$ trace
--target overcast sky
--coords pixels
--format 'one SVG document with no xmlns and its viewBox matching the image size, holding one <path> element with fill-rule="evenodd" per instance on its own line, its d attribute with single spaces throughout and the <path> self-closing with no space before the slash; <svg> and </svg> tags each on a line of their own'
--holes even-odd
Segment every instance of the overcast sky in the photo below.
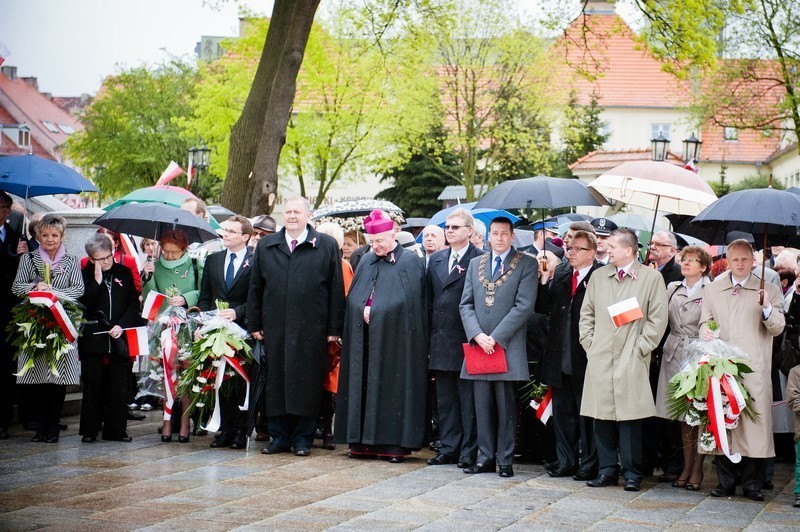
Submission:
<svg viewBox="0 0 800 532">
<path fill-rule="evenodd" d="M 238 7 L 241 3 L 257 13 L 270 15 L 273 0 L 252 0 L 219 2 L 219 11 L 205 6 L 203 0 L 0 0 L 0 40 L 11 52 L 4 65 L 18 66 L 18 76 L 34 76 L 38 78 L 39 90 L 58 96 L 76 96 L 82 93 L 96 94 L 104 77 L 118 71 L 117 63 L 130 67 L 144 63 L 153 64 L 168 57 L 163 48 L 171 55 L 194 56 L 194 48 L 202 35 L 229 36 L 238 34 Z"/>
</svg>

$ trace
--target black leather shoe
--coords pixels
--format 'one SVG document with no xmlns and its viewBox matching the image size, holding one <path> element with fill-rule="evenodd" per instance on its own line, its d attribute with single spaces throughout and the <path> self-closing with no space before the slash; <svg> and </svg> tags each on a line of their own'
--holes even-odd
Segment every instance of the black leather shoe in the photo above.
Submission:
<svg viewBox="0 0 800 532">
<path fill-rule="evenodd" d="M 496 465 L 493 463 L 486 463 L 488 464 L 481 463 L 477 463 L 472 466 L 463 469 L 465 474 L 495 473 L 496 469 Z"/>
<path fill-rule="evenodd" d="M 81 443 L 92 443 L 96 441 L 96 437 L 88 436 L 84 436 L 81 441 L 83 442 Z"/>
<path fill-rule="evenodd" d="M 554 469 L 548 470 L 548 475 L 555 478 L 572 476 L 576 473 L 576 469 L 571 469 L 558 467 Z"/>
<path fill-rule="evenodd" d="M 161 435 L 161 442 L 166 443 L 167 443 L 172 441 L 172 435 Z"/>
<path fill-rule="evenodd" d="M 210 444 L 210 448 L 216 448 L 229 447 L 233 441 L 233 435 L 224 432 L 220 432 Z"/>
<path fill-rule="evenodd" d="M 473 466 L 475 462 L 474 460 L 462 459 L 460 459 L 457 464 L 457 468 L 464 469 Z"/>
<path fill-rule="evenodd" d="M 130 420 L 142 420 L 146 419 L 146 415 L 136 413 L 130 410 L 128 410 L 127 415 L 127 419 Z"/>
<path fill-rule="evenodd" d="M 306 457 L 310 455 L 310 450 L 307 448 L 297 448 L 294 454 L 297 456 Z"/>
<path fill-rule="evenodd" d="M 795 496 L 793 506 L 793 507 L 798 508 L 800 508 L 800 494 L 796 495 Z"/>
<path fill-rule="evenodd" d="M 9 439 L 9 435 L 7 429 L 0 429 L 0 440 L 4 440 Z"/>
<path fill-rule="evenodd" d="M 230 449 L 245 449 L 247 445 L 247 440 L 244 434 L 237 434 L 233 439 L 230 445 Z"/>
<path fill-rule="evenodd" d="M 57 436 L 53 437 L 49 437 L 44 441 L 47 443 L 56 443 L 59 441 L 59 437 Z"/>
<path fill-rule="evenodd" d="M 763 482 L 762 489 L 765 490 L 773 490 L 774 488 L 774 483 L 770 480 L 766 480 Z"/>
<path fill-rule="evenodd" d="M 507 478 L 513 477 L 514 475 L 513 467 L 510 465 L 503 465 L 499 466 L 499 473 L 498 473 L 500 477 Z"/>
<path fill-rule="evenodd" d="M 190 435 L 184 436 L 179 435 L 178 438 L 178 442 L 181 443 L 189 443 L 190 439 Z"/>
<path fill-rule="evenodd" d="M 720 485 L 711 490 L 710 494 L 714 497 L 722 497 L 733 496 L 735 493 L 735 488 L 728 489 Z"/>
<path fill-rule="evenodd" d="M 624 486 L 624 491 L 635 492 L 640 491 L 640 481 L 632 479 L 626 479 Z"/>
<path fill-rule="evenodd" d="M 30 441 L 33 442 L 43 442 L 45 441 L 45 437 L 43 435 L 39 435 L 37 434 L 33 436 Z"/>
<path fill-rule="evenodd" d="M 290 451 L 289 447 L 278 445 L 273 441 L 266 447 L 261 450 L 261 454 L 272 454 L 287 453 Z"/>
<path fill-rule="evenodd" d="M 432 466 L 439 465 L 444 465 L 456 463 L 456 458 L 453 456 L 440 453 L 434 457 L 427 460 L 427 464 Z"/>
<path fill-rule="evenodd" d="M 753 490 L 749 491 L 744 491 L 744 496 L 749 499 L 755 501 L 763 501 L 764 497 L 763 493 L 759 490 Z"/>
<path fill-rule="evenodd" d="M 594 479 L 598 476 L 597 473 L 592 473 L 581 471 L 580 470 L 572 476 L 573 480 L 578 481 L 586 481 Z"/>
<path fill-rule="evenodd" d="M 605 475 L 601 474 L 601 475 L 594 479 L 586 482 L 587 486 L 592 487 L 597 487 L 618 486 L 618 478 Z"/>
<path fill-rule="evenodd" d="M 543 465 L 546 471 L 547 470 L 551 470 L 559 468 L 559 464 L 558 460 L 553 462 L 547 462 Z"/>
<path fill-rule="evenodd" d="M 132 437 L 126 435 L 118 438 L 111 438 L 106 441 L 109 441 L 123 442 L 127 443 L 132 442 Z"/>
</svg>

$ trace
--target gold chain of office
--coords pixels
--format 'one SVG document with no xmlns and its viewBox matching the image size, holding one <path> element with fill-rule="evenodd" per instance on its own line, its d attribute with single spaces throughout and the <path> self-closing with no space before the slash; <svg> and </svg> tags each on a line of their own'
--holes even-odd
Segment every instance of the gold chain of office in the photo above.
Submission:
<svg viewBox="0 0 800 532">
<path fill-rule="evenodd" d="M 486 279 L 485 272 L 488 259 L 491 253 L 484 254 L 481 258 L 479 268 L 479 281 L 485 289 L 486 294 L 485 299 L 485 303 L 487 307 L 492 307 L 494 303 L 496 289 L 502 285 L 511 275 L 523 256 L 522 252 L 517 251 L 509 264 L 509 268 L 495 281 L 490 281 Z"/>
</svg>

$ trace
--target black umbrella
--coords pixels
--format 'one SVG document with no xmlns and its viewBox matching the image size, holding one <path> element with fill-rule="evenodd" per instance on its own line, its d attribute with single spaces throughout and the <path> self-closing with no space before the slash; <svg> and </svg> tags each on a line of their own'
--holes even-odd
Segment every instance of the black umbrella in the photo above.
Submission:
<svg viewBox="0 0 800 532">
<path fill-rule="evenodd" d="M 763 249 L 769 244 L 796 247 L 800 244 L 800 197 L 790 192 L 770 188 L 744 190 L 731 193 L 717 200 L 695 217 L 688 225 L 688 231 L 682 231 L 712 244 L 725 244 L 728 233 L 732 231 L 741 231 L 752 234 L 756 242 L 763 241 Z M 692 232 L 694 227 L 709 231 L 706 239 Z M 761 289 L 763 289 L 766 254 L 764 254 L 762 264 Z"/>
<path fill-rule="evenodd" d="M 94 224 L 111 230 L 115 232 L 129 234 L 158 240 L 164 231 L 178 229 L 185 232 L 190 242 L 204 242 L 220 237 L 207 221 L 186 210 L 158 203 L 129 203 L 116 208 L 106 213 L 94 220 Z"/>
<path fill-rule="evenodd" d="M 552 209 L 582 205 L 587 206 L 609 205 L 607 200 L 599 194 L 588 189 L 586 184 L 578 179 L 556 178 L 541 175 L 536 177 L 514 180 L 509 180 L 501 183 L 488 192 L 479 201 L 474 208 L 515 209 Z"/>
</svg>

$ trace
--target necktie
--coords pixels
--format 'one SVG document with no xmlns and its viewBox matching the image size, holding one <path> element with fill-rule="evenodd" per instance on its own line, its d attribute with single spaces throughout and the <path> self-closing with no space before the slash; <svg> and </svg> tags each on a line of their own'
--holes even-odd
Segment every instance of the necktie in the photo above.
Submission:
<svg viewBox="0 0 800 532">
<path fill-rule="evenodd" d="M 291 241 L 291 252 L 294 252 L 296 247 L 298 243 L 298 242 L 296 239 Z"/>
<path fill-rule="evenodd" d="M 575 270 L 573 274 L 572 280 L 571 291 L 571 296 L 574 297 L 578 285 L 579 271 Z"/>
<path fill-rule="evenodd" d="M 495 265 L 492 276 L 494 278 L 496 278 L 502 266 L 502 262 L 501 257 L 497 256 L 495 259 Z"/>
<path fill-rule="evenodd" d="M 618 277 L 620 281 L 622 281 L 625 275 L 625 271 L 623 270 L 619 270 L 618 273 Z"/>
<path fill-rule="evenodd" d="M 230 256 L 230 260 L 227 268 L 225 277 L 226 283 L 227 288 L 230 289 L 233 283 L 235 275 L 234 262 L 236 255 L 232 253 Z"/>
<path fill-rule="evenodd" d="M 737 294 L 738 296 L 742 288 L 742 285 L 738 283 L 734 286 L 733 290 L 732 295 L 736 296 Z"/>
<path fill-rule="evenodd" d="M 451 274 L 453 270 L 458 262 L 459 258 L 458 253 L 453 253 L 452 256 L 452 261 L 451 265 L 449 269 L 449 271 Z"/>
</svg>

